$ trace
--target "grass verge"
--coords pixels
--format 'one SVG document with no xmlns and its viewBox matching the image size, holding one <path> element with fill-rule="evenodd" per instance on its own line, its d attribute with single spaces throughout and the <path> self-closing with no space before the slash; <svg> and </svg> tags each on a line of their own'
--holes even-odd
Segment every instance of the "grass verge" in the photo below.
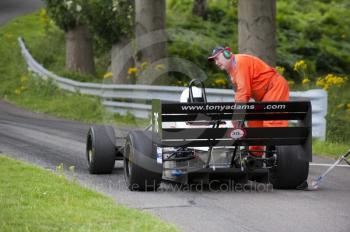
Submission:
<svg viewBox="0 0 350 232">
<path fill-rule="evenodd" d="M 0 231 L 4 232 L 11 231 L 111 231 L 177 231 L 175 226 L 164 223 L 155 217 L 145 213 L 119 205 L 116 205 L 112 199 L 87 189 L 83 188 L 74 182 L 68 181 L 65 177 L 56 175 L 46 170 L 23 163 L 0 155 Z"/>
<path fill-rule="evenodd" d="M 315 154 L 332 158 L 339 158 L 340 156 L 345 154 L 350 148 L 350 144 L 340 143 L 326 141 L 326 142 L 321 141 L 317 140 L 314 140 L 313 143 L 313 154 Z"/>
</svg>

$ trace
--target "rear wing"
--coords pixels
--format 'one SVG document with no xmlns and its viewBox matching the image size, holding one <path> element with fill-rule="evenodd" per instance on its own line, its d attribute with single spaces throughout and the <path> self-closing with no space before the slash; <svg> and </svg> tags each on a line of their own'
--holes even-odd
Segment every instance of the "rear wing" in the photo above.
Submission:
<svg viewBox="0 0 350 232">
<path fill-rule="evenodd" d="M 253 102 L 249 103 L 220 102 L 202 103 L 170 103 L 155 99 L 152 102 L 152 130 L 155 137 L 153 141 L 158 141 L 158 145 L 164 147 L 193 147 L 220 146 L 277 145 L 302 145 L 307 156 L 308 160 L 312 161 L 312 129 L 311 104 L 309 101 L 297 102 L 261 102 L 257 103 Z M 293 120 L 294 126 L 285 127 L 245 128 L 241 129 L 227 128 L 196 128 L 196 124 L 192 124 L 191 128 L 163 128 L 164 122 L 206 122 L 213 125 L 224 120 L 241 120 L 245 121 L 256 120 Z"/>
</svg>

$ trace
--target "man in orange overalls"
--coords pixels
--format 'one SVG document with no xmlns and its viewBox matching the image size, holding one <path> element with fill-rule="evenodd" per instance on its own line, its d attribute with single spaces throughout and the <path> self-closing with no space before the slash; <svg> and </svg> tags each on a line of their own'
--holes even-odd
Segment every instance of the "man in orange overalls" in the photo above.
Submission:
<svg viewBox="0 0 350 232">
<path fill-rule="evenodd" d="M 229 75 L 235 91 L 235 102 L 241 102 L 245 103 L 252 99 L 258 102 L 271 101 L 289 101 L 289 89 L 288 82 L 274 69 L 258 58 L 250 55 L 242 54 L 232 54 L 230 48 L 221 46 L 214 48 L 212 54 L 208 57 L 208 61 L 215 61 L 215 63 L 221 70 L 225 70 Z M 248 121 L 248 127 L 288 127 L 288 121 L 281 121 Z M 255 151 L 264 150 L 264 146 L 251 146 L 250 149 Z M 253 155 L 262 156 L 264 152 L 251 152 Z"/>
</svg>

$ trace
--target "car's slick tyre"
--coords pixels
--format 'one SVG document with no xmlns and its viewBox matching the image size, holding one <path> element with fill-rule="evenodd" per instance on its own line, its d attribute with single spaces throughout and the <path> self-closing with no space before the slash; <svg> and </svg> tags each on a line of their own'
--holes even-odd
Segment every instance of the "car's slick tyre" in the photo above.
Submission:
<svg viewBox="0 0 350 232">
<path fill-rule="evenodd" d="M 114 167 L 116 157 L 115 140 L 115 136 L 114 129 L 110 126 L 92 126 L 89 130 L 87 136 L 86 150 L 86 154 L 88 162 L 89 172 L 92 174 L 108 174 L 112 172 Z"/>
<path fill-rule="evenodd" d="M 277 166 L 271 169 L 269 173 L 269 179 L 275 189 L 295 189 L 306 181 L 308 177 L 309 169 L 309 162 L 306 158 L 302 146 L 298 145 L 291 146 L 276 146 L 277 162 Z"/>
<path fill-rule="evenodd" d="M 130 132 L 126 139 L 124 154 L 124 175 L 126 184 L 129 190 L 134 191 L 156 191 L 160 184 L 162 176 L 162 165 L 157 163 L 156 158 L 156 151 L 153 146 L 152 137 L 152 132 L 148 131 L 134 131 Z"/>
</svg>

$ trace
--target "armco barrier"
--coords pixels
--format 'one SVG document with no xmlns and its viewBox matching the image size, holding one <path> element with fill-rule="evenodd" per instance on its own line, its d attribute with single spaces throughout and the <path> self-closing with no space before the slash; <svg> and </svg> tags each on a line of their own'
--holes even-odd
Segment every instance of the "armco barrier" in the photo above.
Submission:
<svg viewBox="0 0 350 232">
<path fill-rule="evenodd" d="M 172 101 L 179 99 L 184 87 L 161 86 L 139 85 L 121 85 L 111 84 L 89 83 L 80 82 L 61 77 L 47 70 L 33 58 L 27 49 L 22 39 L 18 38 L 19 45 L 20 45 L 22 54 L 28 66 L 28 69 L 44 79 L 50 79 L 57 83 L 60 88 L 68 91 L 97 96 L 103 100 L 103 105 L 110 111 L 122 114 L 129 112 L 140 118 L 148 118 L 151 110 L 150 99 L 158 99 Z M 320 89 L 314 89 L 314 90 L 291 92 L 291 100 L 310 100 L 312 104 L 312 115 L 313 137 L 324 140 L 326 132 L 326 122 L 325 117 L 327 113 L 327 92 Z M 234 97 L 234 90 L 228 90 L 208 88 L 206 92 L 208 101 L 215 101 L 219 102 L 224 101 L 232 101 Z"/>
</svg>

